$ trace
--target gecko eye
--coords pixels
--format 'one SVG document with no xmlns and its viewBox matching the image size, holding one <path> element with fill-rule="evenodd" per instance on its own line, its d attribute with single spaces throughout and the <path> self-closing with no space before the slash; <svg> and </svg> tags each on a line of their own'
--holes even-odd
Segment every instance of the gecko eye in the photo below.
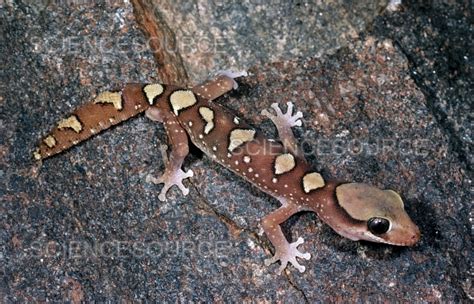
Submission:
<svg viewBox="0 0 474 304">
<path fill-rule="evenodd" d="M 374 234 L 381 234 L 385 233 L 389 230 L 390 226 L 390 222 L 386 219 L 385 218 L 373 217 L 368 220 L 367 225 L 370 232 Z"/>
</svg>

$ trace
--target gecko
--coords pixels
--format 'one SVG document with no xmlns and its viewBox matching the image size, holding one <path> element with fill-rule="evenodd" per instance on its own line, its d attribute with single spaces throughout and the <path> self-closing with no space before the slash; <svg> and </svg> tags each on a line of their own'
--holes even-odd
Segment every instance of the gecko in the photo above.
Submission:
<svg viewBox="0 0 474 304">
<path fill-rule="evenodd" d="M 260 113 L 272 121 L 278 132 L 279 140 L 268 139 L 257 129 L 216 101 L 221 96 L 238 87 L 235 77 L 248 76 L 246 72 L 222 72 L 213 79 L 192 88 L 186 88 L 158 83 L 141 84 L 135 83 L 127 84 L 118 90 L 101 92 L 91 101 L 77 108 L 71 115 L 59 121 L 50 133 L 41 140 L 33 155 L 36 160 L 40 161 L 63 151 L 110 127 L 142 113 L 152 120 L 163 124 L 171 147 L 166 156 L 164 173 L 159 177 L 148 176 L 147 181 L 156 184 L 164 184 L 158 197 L 162 201 L 166 200 L 166 195 L 171 186 L 177 186 L 185 196 L 189 191 L 182 181 L 193 176 L 192 170 L 183 171 L 182 164 L 189 151 L 189 140 L 212 159 L 279 201 L 282 206 L 261 219 L 261 227 L 274 248 L 274 255 L 263 263 L 267 266 L 280 261 L 279 274 L 290 264 L 302 273 L 306 270 L 299 259 L 310 260 L 311 254 L 302 252 L 297 247 L 304 243 L 302 236 L 291 244 L 282 232 L 281 225 L 294 214 L 304 211 L 314 212 L 324 222 L 340 235 L 354 241 L 362 240 L 399 246 L 413 246 L 420 240 L 420 230 L 405 211 L 402 197 L 394 190 L 383 190 L 364 183 L 338 181 L 323 177 L 319 172 L 312 170 L 294 136 L 292 128 L 302 126 L 303 113 L 295 111 L 293 103 L 288 102 L 285 113 L 276 102 Z"/>
</svg>

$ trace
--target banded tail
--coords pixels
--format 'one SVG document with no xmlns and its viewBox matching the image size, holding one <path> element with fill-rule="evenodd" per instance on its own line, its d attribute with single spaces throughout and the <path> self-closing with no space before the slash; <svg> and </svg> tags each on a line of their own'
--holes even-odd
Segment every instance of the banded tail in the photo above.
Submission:
<svg viewBox="0 0 474 304">
<path fill-rule="evenodd" d="M 39 146 L 33 154 L 33 157 L 37 160 L 45 159 L 66 150 L 75 145 L 111 127 L 140 114 L 163 99 L 167 99 L 170 94 L 174 91 L 181 88 L 157 83 L 153 84 L 141 84 L 134 83 L 126 84 L 121 90 L 115 91 L 106 91 L 98 94 L 95 99 L 79 107 L 70 115 L 66 118 L 61 120 L 51 132 L 41 140 Z M 231 90 L 235 83 L 233 79 L 225 75 L 221 75 L 214 79 L 193 88 L 193 92 L 202 97 L 211 100 Z"/>
<path fill-rule="evenodd" d="M 66 118 L 61 120 L 51 132 L 47 136 L 43 138 L 33 155 L 36 160 L 47 158 L 63 151 L 85 140 L 102 131 L 120 123 L 143 112 L 156 103 L 159 98 L 168 95 L 173 88 L 159 84 L 128 84 L 118 91 L 106 91 L 101 93 L 93 100 L 79 107 L 70 115 Z"/>
</svg>

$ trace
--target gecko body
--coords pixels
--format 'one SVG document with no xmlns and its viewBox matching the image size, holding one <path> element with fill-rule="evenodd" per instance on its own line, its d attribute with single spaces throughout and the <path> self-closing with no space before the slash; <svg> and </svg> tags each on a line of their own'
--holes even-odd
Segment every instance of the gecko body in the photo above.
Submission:
<svg viewBox="0 0 474 304">
<path fill-rule="evenodd" d="M 214 100 L 237 86 L 233 78 L 243 75 L 226 73 L 202 85 L 189 89 L 159 84 L 130 84 L 118 91 L 102 92 L 91 102 L 80 107 L 72 114 L 59 122 L 52 132 L 43 139 L 33 157 L 39 160 L 63 151 L 113 125 L 144 112 L 148 118 L 163 123 L 171 146 L 164 173 L 159 178 L 149 177 L 147 181 L 164 185 L 158 198 L 165 201 L 167 192 L 174 184 L 186 195 L 190 191 L 183 184 L 183 180 L 194 176 L 191 170 L 184 172 L 181 167 L 184 159 L 189 153 L 189 140 L 211 158 L 281 202 L 281 207 L 263 218 L 261 223 L 265 233 L 275 248 L 275 256 L 265 261 L 267 265 L 280 261 L 279 273 L 290 263 L 302 273 L 305 269 L 296 258 L 309 259 L 311 254 L 301 252 L 296 248 L 304 242 L 302 238 L 290 244 L 283 234 L 280 225 L 294 214 L 303 211 L 312 211 L 339 234 L 353 240 L 365 240 L 402 246 L 413 246 L 420 238 L 419 230 L 406 213 L 401 197 L 393 190 L 381 190 L 368 184 L 340 182 L 326 179 L 319 173 L 311 169 L 293 135 L 292 127 L 301 125 L 302 112 L 294 113 L 293 104 L 288 102 L 285 114 L 276 103 L 271 105 L 272 112 L 263 109 L 262 114 L 272 120 L 278 131 L 280 141 L 266 138 L 263 134 Z"/>
</svg>

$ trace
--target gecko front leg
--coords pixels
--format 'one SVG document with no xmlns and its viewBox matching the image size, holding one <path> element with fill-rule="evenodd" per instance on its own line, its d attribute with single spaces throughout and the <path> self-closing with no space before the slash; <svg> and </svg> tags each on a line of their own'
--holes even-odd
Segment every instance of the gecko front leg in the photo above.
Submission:
<svg viewBox="0 0 474 304">
<path fill-rule="evenodd" d="M 152 120 L 162 122 L 165 128 L 171 148 L 171 152 L 169 154 L 169 159 L 166 155 L 166 150 L 163 154 L 165 163 L 165 171 L 163 175 L 158 178 L 148 175 L 146 181 L 158 184 L 164 183 L 164 185 L 158 197 L 162 201 L 166 201 L 166 194 L 173 185 L 176 185 L 185 196 L 189 193 L 189 189 L 183 185 L 183 180 L 193 176 L 192 169 L 185 172 L 181 169 L 182 164 L 189 151 L 188 138 L 186 133 L 173 114 L 155 107 L 152 107 L 145 112 L 146 116 Z"/>
<path fill-rule="evenodd" d="M 295 213 L 302 211 L 301 206 L 298 206 L 291 203 L 287 203 L 285 200 L 281 200 L 283 204 L 280 208 L 263 218 L 262 222 L 262 226 L 267 236 L 275 248 L 275 254 L 272 258 L 265 260 L 265 265 L 267 266 L 280 260 L 281 264 L 278 270 L 279 275 L 284 270 L 289 262 L 301 272 L 305 272 L 305 267 L 299 264 L 296 258 L 301 258 L 309 260 L 311 256 L 309 253 L 302 253 L 296 248 L 305 241 L 300 237 L 295 243 L 289 243 L 281 230 L 280 224 L 284 222 Z"/>
<path fill-rule="evenodd" d="M 304 159 L 304 155 L 297 143 L 291 128 L 295 126 L 301 126 L 302 124 L 301 119 L 303 116 L 302 112 L 299 111 L 293 114 L 293 102 L 287 102 L 287 112 L 284 114 L 277 103 L 273 103 L 271 106 L 277 115 L 272 114 L 267 110 L 262 110 L 261 114 L 270 118 L 277 129 L 280 139 L 287 150 L 300 158 Z"/>
</svg>

